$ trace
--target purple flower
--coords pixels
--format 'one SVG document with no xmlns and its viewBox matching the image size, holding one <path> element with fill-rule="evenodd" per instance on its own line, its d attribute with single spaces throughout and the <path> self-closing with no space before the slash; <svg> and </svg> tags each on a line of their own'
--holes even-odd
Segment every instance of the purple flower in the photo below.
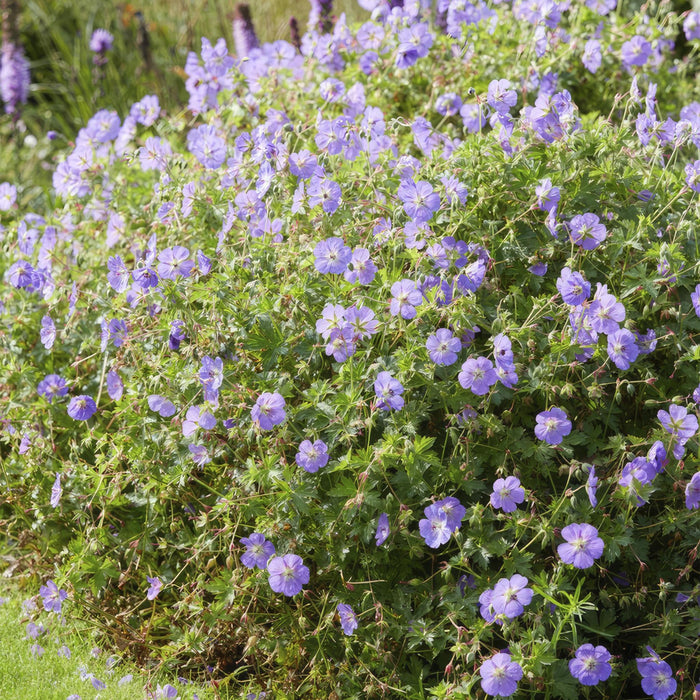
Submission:
<svg viewBox="0 0 700 700">
<path fill-rule="evenodd" d="M 443 116 L 454 116 L 459 113 L 462 106 L 462 100 L 454 91 L 440 95 L 437 99 L 435 105 L 435 110 Z"/>
<path fill-rule="evenodd" d="M 132 105 L 129 113 L 130 117 L 140 124 L 147 127 L 151 126 L 155 122 L 159 115 L 160 111 L 159 99 L 157 95 L 148 95 Z"/>
<path fill-rule="evenodd" d="M 122 397 L 124 388 L 123 383 L 118 373 L 114 370 L 111 370 L 107 373 L 106 378 L 107 388 L 108 394 L 112 400 L 118 401 Z"/>
<path fill-rule="evenodd" d="M 45 586 L 40 587 L 39 593 L 42 597 L 43 606 L 45 611 L 54 612 L 58 614 L 61 614 L 62 602 L 69 596 L 65 590 L 59 590 L 57 586 L 53 580 L 48 580 Z"/>
<path fill-rule="evenodd" d="M 687 40 L 690 41 L 694 39 L 700 39 L 700 12 L 693 11 L 689 13 L 684 21 L 683 26 L 684 33 Z"/>
<path fill-rule="evenodd" d="M 345 310 L 341 305 L 327 304 L 322 311 L 322 317 L 316 321 L 316 330 L 327 342 L 333 330 L 342 328 L 345 324 Z"/>
<path fill-rule="evenodd" d="M 404 405 L 404 400 L 401 395 L 404 389 L 400 382 L 394 378 L 388 371 L 381 371 L 378 375 L 374 383 L 375 394 L 379 400 L 377 406 L 382 410 L 390 411 L 391 410 L 401 410 Z"/>
<path fill-rule="evenodd" d="M 240 3 L 235 5 L 232 26 L 232 31 L 234 42 L 236 56 L 240 59 L 246 58 L 255 49 L 259 48 L 259 41 L 252 20 L 249 7 L 247 4 Z"/>
<path fill-rule="evenodd" d="M 176 413 L 176 409 L 173 403 L 160 395 L 149 395 L 147 399 L 149 407 L 152 411 L 157 412 L 164 418 L 171 417 Z"/>
<path fill-rule="evenodd" d="M 575 244 L 580 246 L 585 250 L 592 250 L 598 247 L 605 239 L 607 235 L 606 227 L 601 223 L 597 215 L 590 213 L 574 216 L 569 223 L 570 233 L 570 237 Z"/>
<path fill-rule="evenodd" d="M 323 274 L 342 274 L 346 269 L 352 258 L 352 252 L 350 248 L 346 246 L 341 238 L 336 237 L 332 237 L 318 243 L 315 248 L 314 253 L 315 258 L 314 263 L 317 270 Z"/>
<path fill-rule="evenodd" d="M 111 286 L 116 293 L 121 293 L 127 290 L 131 276 L 131 274 L 122 260 L 120 256 L 113 256 L 108 259 L 108 271 L 107 278 Z"/>
<path fill-rule="evenodd" d="M 0 97 L 4 104 L 6 113 L 11 114 L 18 112 L 19 105 L 27 102 L 30 82 L 29 62 L 25 56 L 23 46 L 7 41 L 2 46 L 0 53 Z"/>
<path fill-rule="evenodd" d="M 447 497 L 439 501 L 435 502 L 435 506 L 439 507 L 445 514 L 447 519 L 447 525 L 451 532 L 457 531 L 461 525 L 461 522 L 466 513 L 466 509 L 456 497 Z"/>
<path fill-rule="evenodd" d="M 636 484 L 643 485 L 650 483 L 655 477 L 657 473 L 655 466 L 650 463 L 643 457 L 637 457 L 625 465 L 618 482 L 620 486 L 627 488 L 637 496 L 637 506 L 645 505 L 646 501 L 641 498 L 637 492 L 636 488 Z"/>
<path fill-rule="evenodd" d="M 51 350 L 56 338 L 56 327 L 50 315 L 45 315 L 41 321 L 40 339 L 46 350 Z"/>
<path fill-rule="evenodd" d="M 582 685 L 589 686 L 597 685 L 599 682 L 607 680 L 610 676 L 612 672 L 612 668 L 609 662 L 611 655 L 604 646 L 593 646 L 590 642 L 580 646 L 575 653 L 575 658 L 569 661 L 569 668 L 571 675 L 579 681 Z"/>
<path fill-rule="evenodd" d="M 158 275 L 164 279 L 175 280 L 180 276 L 189 277 L 195 265 L 194 261 L 189 260 L 189 251 L 186 247 L 180 246 L 166 248 L 159 253 L 158 257 L 159 263 L 157 269 Z"/>
<path fill-rule="evenodd" d="M 533 595 L 533 590 L 527 587 L 528 579 L 518 574 L 516 574 L 509 579 L 501 578 L 494 587 L 490 603 L 496 616 L 501 615 L 508 619 L 513 619 L 523 613 L 525 605 L 527 605 L 531 602 Z"/>
<path fill-rule="evenodd" d="M 195 464 L 201 467 L 212 461 L 207 450 L 204 446 L 193 444 L 189 444 L 188 449 Z"/>
<path fill-rule="evenodd" d="M 54 374 L 50 374 L 45 376 L 43 380 L 37 385 L 37 392 L 51 403 L 55 397 L 64 397 L 68 392 L 68 387 L 66 381 L 58 375 Z"/>
<path fill-rule="evenodd" d="M 588 317 L 592 330 L 598 333 L 602 333 L 608 335 L 613 334 L 619 330 L 619 325 L 625 318 L 626 313 L 624 305 L 617 300 L 615 296 L 607 292 L 607 285 L 601 285 L 599 283 L 595 296 L 588 309 Z"/>
<path fill-rule="evenodd" d="M 179 696 L 177 688 L 176 688 L 170 684 L 166 684 L 162 687 L 157 684 L 156 695 L 157 700 L 178 700 Z"/>
<path fill-rule="evenodd" d="M 251 410 L 251 417 L 256 426 L 261 430 L 271 430 L 274 426 L 282 423 L 286 419 L 285 406 L 285 401 L 281 394 L 277 393 L 263 392 L 257 399 L 255 404 Z"/>
<path fill-rule="evenodd" d="M 691 299 L 696 316 L 700 317 L 700 284 L 698 284 L 695 289 L 693 293 L 691 293 Z"/>
<path fill-rule="evenodd" d="M 588 524 L 581 524 L 573 523 L 563 528 L 561 534 L 567 543 L 560 544 L 557 549 L 558 554 L 564 563 L 571 564 L 576 568 L 583 569 L 592 566 L 595 560 L 603 554 L 604 542 L 598 535 L 598 529 Z"/>
<path fill-rule="evenodd" d="M 685 504 L 687 509 L 691 510 L 700 508 L 700 472 L 696 472 L 692 477 L 686 486 L 685 491 Z"/>
<path fill-rule="evenodd" d="M 651 649 L 647 647 L 652 654 L 652 657 L 636 658 L 637 667 L 642 679 L 641 685 L 643 690 L 646 694 L 651 696 L 656 700 L 665 700 L 670 697 L 676 692 L 677 684 L 673 676 L 673 672 L 669 664 L 664 661 Z"/>
<path fill-rule="evenodd" d="M 483 357 L 479 357 L 475 359 L 471 358 L 464 362 L 458 376 L 458 380 L 461 386 L 465 389 L 469 389 L 476 395 L 483 395 L 487 393 L 492 385 L 498 381 L 498 374 L 494 368 L 493 363 L 487 358 Z"/>
<path fill-rule="evenodd" d="M 636 35 L 631 40 L 627 41 L 622 45 L 621 52 L 621 58 L 624 66 L 628 69 L 631 65 L 643 66 L 647 61 L 651 53 L 652 49 L 650 42 L 645 39 L 642 36 Z"/>
<path fill-rule="evenodd" d="M 90 50 L 98 54 L 103 54 L 112 48 L 114 39 L 112 35 L 105 29 L 97 28 L 93 33 L 90 39 L 89 46 Z"/>
<path fill-rule="evenodd" d="M 647 461 L 651 464 L 654 469 L 656 474 L 662 473 L 668 461 L 667 458 L 667 452 L 663 444 L 659 439 L 653 443 L 647 454 Z"/>
<path fill-rule="evenodd" d="M 154 600 L 159 594 L 161 590 L 163 585 L 159 577 L 147 577 L 147 581 L 150 585 L 147 592 L 147 599 L 150 601 Z"/>
<path fill-rule="evenodd" d="M 535 190 L 535 193 L 537 197 L 537 204 L 540 209 L 549 212 L 556 211 L 560 198 L 560 188 L 553 186 L 550 179 L 547 178 L 540 181 Z"/>
<path fill-rule="evenodd" d="M 493 507 L 502 509 L 506 514 L 517 510 L 517 504 L 522 503 L 525 497 L 523 489 L 518 478 L 514 476 L 508 476 L 506 479 L 500 478 L 495 481 L 493 485 L 493 491 L 490 497 L 490 502 Z"/>
<path fill-rule="evenodd" d="M 299 449 L 295 457 L 296 463 L 309 473 L 317 472 L 319 468 L 325 467 L 328 462 L 329 458 L 327 450 L 327 446 L 322 440 L 317 440 L 313 443 L 309 440 L 303 440 L 299 446 Z"/>
<path fill-rule="evenodd" d="M 517 94 L 515 90 L 511 89 L 512 85 L 510 81 L 506 79 L 493 80 L 489 83 L 487 95 L 487 102 L 497 113 L 504 114 L 509 113 L 510 109 L 516 105 L 517 101 Z"/>
<path fill-rule="evenodd" d="M 222 165 L 226 158 L 226 142 L 218 133 L 217 129 L 213 125 L 206 124 L 197 127 L 189 132 L 187 137 L 188 149 L 197 159 L 201 164 L 210 169 L 217 169 Z"/>
<path fill-rule="evenodd" d="M 417 288 L 415 282 L 409 279 L 403 279 L 394 283 L 391 288 L 392 298 L 390 304 L 390 312 L 393 317 L 400 313 L 401 317 L 408 320 L 416 317 L 416 311 L 415 306 L 422 304 L 423 295 Z"/>
<path fill-rule="evenodd" d="M 354 334 L 352 326 L 346 322 L 341 326 L 331 330 L 328 339 L 328 343 L 325 349 L 326 355 L 332 355 L 337 362 L 343 362 L 354 354 L 356 350 L 355 334 Z"/>
<path fill-rule="evenodd" d="M 588 71 L 594 74 L 596 73 L 602 62 L 601 44 L 597 39 L 592 39 L 587 41 L 584 47 L 584 51 L 581 59 L 584 66 Z"/>
<path fill-rule="evenodd" d="M 281 557 L 275 556 L 268 561 L 267 568 L 269 575 L 269 585 L 274 592 L 282 593 L 287 596 L 293 596 L 302 591 L 303 585 L 309 582 L 310 574 L 309 569 L 304 565 L 301 557 L 294 554 L 288 554 Z"/>
<path fill-rule="evenodd" d="M 340 186 L 334 181 L 324 176 L 313 175 L 308 185 L 307 191 L 309 206 L 313 208 L 321 203 L 324 212 L 331 214 L 337 210 L 340 205 L 342 192 Z"/>
<path fill-rule="evenodd" d="M 121 347 L 125 342 L 127 335 L 127 327 L 125 322 L 119 319 L 112 319 L 103 325 L 103 351 L 106 347 L 107 339 L 111 340 L 115 347 Z"/>
<path fill-rule="evenodd" d="M 213 359 L 208 356 L 204 356 L 201 361 L 201 367 L 198 376 L 203 386 L 204 392 L 204 400 L 214 405 L 218 405 L 218 397 L 219 389 L 223 381 L 223 360 L 218 357 Z"/>
<path fill-rule="evenodd" d="M 687 408 L 674 404 L 670 404 L 668 412 L 660 409 L 657 413 L 658 418 L 665 430 L 673 436 L 678 438 L 684 442 L 693 437 L 698 429 L 698 418 L 693 414 L 688 414 Z"/>
<path fill-rule="evenodd" d="M 241 563 L 248 568 L 252 569 L 257 567 L 263 570 L 266 568 L 268 561 L 275 553 L 275 548 L 273 544 L 267 540 L 264 535 L 254 532 L 248 537 L 241 538 L 241 542 L 247 549 L 241 556 Z"/>
<path fill-rule="evenodd" d="M 598 478 L 595 473 L 595 465 L 589 465 L 589 472 L 587 482 L 585 488 L 587 494 L 591 505 L 594 509 L 598 503 L 596 494 L 598 482 Z"/>
<path fill-rule="evenodd" d="M 95 402 L 89 395 L 81 395 L 72 398 L 68 405 L 67 412 L 71 418 L 82 421 L 87 420 L 93 416 L 97 409 Z"/>
<path fill-rule="evenodd" d="M 172 155 L 172 149 L 168 141 L 158 137 L 150 137 L 145 140 L 144 146 L 139 149 L 139 159 L 141 167 L 143 171 L 155 170 L 164 171 L 167 166 L 167 157 Z"/>
<path fill-rule="evenodd" d="M 356 615 L 349 604 L 338 604 L 337 611 L 339 615 L 341 626 L 345 635 L 351 636 L 358 626 L 358 620 Z"/>
<path fill-rule="evenodd" d="M 639 349 L 636 344 L 634 334 L 630 331 L 623 328 L 608 336 L 607 352 L 609 357 L 618 369 L 625 370 L 629 368 L 632 362 L 636 360 L 639 354 Z"/>
<path fill-rule="evenodd" d="M 443 366 L 448 366 L 457 361 L 459 351 L 461 350 L 461 341 L 453 335 L 452 330 L 441 328 L 428 338 L 426 342 L 426 347 L 429 353 L 430 358 L 435 364 Z"/>
<path fill-rule="evenodd" d="M 14 205 L 16 201 L 17 193 L 16 187 L 8 182 L 2 182 L 0 185 L 0 211 L 9 211 Z"/>
<path fill-rule="evenodd" d="M 419 521 L 419 531 L 428 546 L 432 548 L 436 548 L 449 541 L 452 531 L 448 525 L 446 513 L 436 504 L 432 504 L 424 509 L 425 518 Z"/>
<path fill-rule="evenodd" d="M 400 30 L 398 36 L 398 49 L 395 63 L 397 68 L 402 69 L 409 67 L 415 64 L 418 59 L 427 56 L 429 50 L 433 43 L 433 36 L 429 31 L 427 23 L 423 22 L 419 22 Z"/>
<path fill-rule="evenodd" d="M 357 340 L 361 340 L 369 338 L 378 331 L 379 325 L 372 310 L 365 306 L 359 307 L 353 306 L 345 311 L 345 319 L 353 330 L 354 336 Z"/>
<path fill-rule="evenodd" d="M 415 182 L 411 179 L 402 179 L 398 189 L 398 195 L 403 203 L 404 210 L 409 217 L 416 223 L 427 222 L 440 207 L 440 198 L 439 194 L 435 192 L 431 184 L 425 181 L 421 181 Z"/>
<path fill-rule="evenodd" d="M 364 248 L 357 248 L 353 251 L 350 263 L 353 269 L 347 268 L 344 274 L 346 280 L 352 284 L 358 282 L 363 285 L 369 285 L 373 281 L 377 271 L 377 267 L 370 258 L 370 254 L 368 250 Z"/>
<path fill-rule="evenodd" d="M 198 428 L 205 430 L 210 430 L 214 428 L 216 424 L 216 420 L 214 416 L 206 410 L 206 406 L 192 406 L 188 408 L 186 417 L 182 424 L 182 433 L 185 438 L 195 433 Z"/>
<path fill-rule="evenodd" d="M 513 662 L 510 655 L 506 653 L 498 653 L 485 661 L 479 669 L 479 673 L 481 677 L 481 687 L 487 695 L 504 697 L 508 697 L 514 694 L 517 689 L 517 682 L 523 677 L 523 671 L 521 667 L 517 662 Z"/>
<path fill-rule="evenodd" d="M 388 515 L 387 513 L 381 513 L 378 519 L 376 532 L 375 535 L 376 545 L 381 546 L 385 542 L 388 537 L 390 533 L 390 529 Z"/>
<path fill-rule="evenodd" d="M 50 505 L 54 508 L 58 507 L 62 494 L 61 477 L 61 473 L 56 473 L 55 480 L 51 490 Z"/>
</svg>

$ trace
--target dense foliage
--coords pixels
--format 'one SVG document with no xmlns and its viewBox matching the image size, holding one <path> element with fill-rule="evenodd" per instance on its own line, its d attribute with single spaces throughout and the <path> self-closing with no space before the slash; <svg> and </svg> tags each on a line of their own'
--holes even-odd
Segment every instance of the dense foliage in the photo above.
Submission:
<svg viewBox="0 0 700 700">
<path fill-rule="evenodd" d="M 40 213 L 19 211 L 13 183 L 0 183 L 0 222 L 3 226 L 0 348 L 2 525 L 9 535 L 9 561 L 67 589 L 73 611 L 89 613 L 117 648 L 194 671 L 211 665 L 243 691 L 266 691 L 274 697 L 543 697 L 687 697 L 700 681 L 698 387 L 700 312 L 698 217 L 700 118 L 696 79 L 700 15 L 677 16 L 665 4 L 625 17 L 612 0 L 579 2 L 439 3 L 434 13 L 407 1 L 404 8 L 376 7 L 372 22 L 349 28 L 340 17 L 330 34 L 306 33 L 300 53 L 284 41 L 268 44 L 238 61 L 220 39 L 187 58 L 188 113 L 168 118 L 152 95 L 143 98 L 124 119 L 105 109 L 95 114 L 54 172 L 55 206 Z M 674 40 L 683 31 L 691 47 L 682 58 L 674 55 Z"/>
</svg>

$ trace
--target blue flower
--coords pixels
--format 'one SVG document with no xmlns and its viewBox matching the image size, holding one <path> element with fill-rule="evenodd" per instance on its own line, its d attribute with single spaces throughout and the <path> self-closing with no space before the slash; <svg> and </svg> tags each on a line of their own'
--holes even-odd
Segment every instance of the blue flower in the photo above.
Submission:
<svg viewBox="0 0 700 700">
<path fill-rule="evenodd" d="M 345 635 L 349 636 L 352 635 L 358 626 L 358 620 L 356 615 L 349 604 L 338 604 L 337 611 L 339 615 L 341 626 Z"/>
<path fill-rule="evenodd" d="M 388 537 L 390 533 L 390 529 L 388 515 L 387 513 L 381 513 L 378 519 L 376 533 L 375 535 L 376 545 L 380 546 L 385 542 Z"/>
<path fill-rule="evenodd" d="M 295 457 L 295 462 L 306 471 L 312 473 L 323 467 L 328 463 L 329 457 L 326 444 L 322 440 L 317 440 L 313 443 L 309 440 L 305 440 L 300 443 L 298 452 Z"/>
</svg>

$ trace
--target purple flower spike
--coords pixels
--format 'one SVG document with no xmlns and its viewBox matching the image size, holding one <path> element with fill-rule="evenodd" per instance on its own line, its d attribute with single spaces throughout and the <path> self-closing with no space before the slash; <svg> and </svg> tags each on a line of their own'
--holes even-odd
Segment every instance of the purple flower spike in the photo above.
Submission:
<svg viewBox="0 0 700 700">
<path fill-rule="evenodd" d="M 598 529 L 588 524 L 581 524 L 573 523 L 562 529 L 561 533 L 566 543 L 558 545 L 557 552 L 564 563 L 571 564 L 576 568 L 583 569 L 593 566 L 594 560 L 602 555 L 604 547 L 604 542 L 598 535 Z"/>
<path fill-rule="evenodd" d="M 288 554 L 281 557 L 275 556 L 268 561 L 267 568 L 269 575 L 269 582 L 271 589 L 275 592 L 282 593 L 287 596 L 293 596 L 301 592 L 303 585 L 308 583 L 310 578 L 310 573 L 308 568 L 304 565 L 301 557 L 294 554 Z"/>
<path fill-rule="evenodd" d="M 97 28 L 93 33 L 90 40 L 89 45 L 90 50 L 98 54 L 103 54 L 112 49 L 114 38 L 106 29 Z"/>
<path fill-rule="evenodd" d="M 564 437 L 570 433 L 572 425 L 564 411 L 559 408 L 555 407 L 550 410 L 541 412 L 536 417 L 537 424 L 534 431 L 537 438 L 546 442 L 551 445 L 558 445 L 562 442 Z"/>
<path fill-rule="evenodd" d="M 612 668 L 609 662 L 611 655 L 604 646 L 594 646 L 588 643 L 580 646 L 575 653 L 575 658 L 569 661 L 569 668 L 571 675 L 579 681 L 582 685 L 589 686 L 597 685 L 599 682 L 607 680 L 610 676 L 612 672 Z"/>
<path fill-rule="evenodd" d="M 248 568 L 252 569 L 257 567 L 263 570 L 267 567 L 268 560 L 275 554 L 275 547 L 271 542 L 267 541 L 264 535 L 254 532 L 248 537 L 241 538 L 241 542 L 247 549 L 241 556 L 241 563 Z"/>
<path fill-rule="evenodd" d="M 232 30 L 236 55 L 240 59 L 246 58 L 255 49 L 259 48 L 259 41 L 257 37 L 248 4 L 238 3 L 234 9 L 234 15 L 232 25 Z"/>
<path fill-rule="evenodd" d="M 5 111 L 9 114 L 16 114 L 19 110 L 19 105 L 27 102 L 30 80 L 29 63 L 24 54 L 23 47 L 8 41 L 2 45 L 0 56 L 0 95 L 5 107 Z"/>
</svg>

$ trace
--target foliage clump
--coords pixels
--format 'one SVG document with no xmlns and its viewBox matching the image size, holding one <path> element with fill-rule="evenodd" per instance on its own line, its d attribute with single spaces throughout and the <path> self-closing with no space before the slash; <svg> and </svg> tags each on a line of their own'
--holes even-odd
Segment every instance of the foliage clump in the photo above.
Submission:
<svg viewBox="0 0 700 700">
<path fill-rule="evenodd" d="M 610 1 L 580 3 L 439 3 L 434 13 L 411 2 L 393 10 L 378 2 L 371 22 L 349 28 L 341 16 L 329 34 L 306 33 L 299 52 L 283 40 L 252 49 L 244 61 L 230 56 L 224 41 L 203 41 L 201 54 L 187 58 L 190 115 L 167 118 L 145 96 L 124 120 L 106 109 L 93 116 L 53 175 L 57 206 L 41 213 L 19 211 L 11 182 L 0 193 L 3 266 L 0 349 L 2 517 L 16 558 L 59 582 L 96 617 L 114 644 L 181 666 L 214 666 L 242 689 L 312 697 L 467 697 L 500 696 L 576 698 L 596 684 L 611 698 L 651 692 L 686 696 L 700 679 L 698 665 L 698 375 L 700 316 L 697 221 L 700 181 L 700 106 L 694 84 L 698 37 L 682 60 L 673 54 L 673 41 L 688 19 L 667 11 L 623 17 Z"/>
</svg>

